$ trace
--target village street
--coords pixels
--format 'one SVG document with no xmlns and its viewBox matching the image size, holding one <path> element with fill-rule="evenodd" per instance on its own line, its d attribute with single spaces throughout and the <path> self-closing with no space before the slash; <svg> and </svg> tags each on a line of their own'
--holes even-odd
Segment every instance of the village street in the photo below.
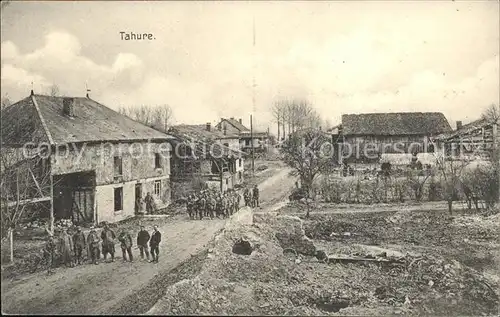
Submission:
<svg viewBox="0 0 500 317">
<path fill-rule="evenodd" d="M 120 250 L 117 245 L 118 256 L 114 263 L 101 263 L 97 265 L 85 265 L 72 268 L 58 268 L 54 274 L 48 275 L 44 272 L 33 274 L 14 281 L 2 281 L 2 294 L 3 312 L 13 314 L 73 314 L 77 313 L 92 314 L 103 314 L 117 310 L 122 300 L 148 286 L 150 282 L 154 281 L 157 275 L 170 271 L 191 256 L 201 251 L 214 235 L 223 228 L 225 220 L 189 220 L 184 213 L 175 217 L 159 229 L 162 234 L 162 240 L 158 265 L 138 260 L 138 250 L 134 249 L 135 263 L 122 263 Z M 280 166 L 269 171 L 271 175 L 260 184 L 262 206 L 267 206 L 287 196 L 287 193 L 294 183 L 294 178 L 288 175 L 290 169 Z M 155 302 L 147 303 L 152 306 Z"/>
</svg>

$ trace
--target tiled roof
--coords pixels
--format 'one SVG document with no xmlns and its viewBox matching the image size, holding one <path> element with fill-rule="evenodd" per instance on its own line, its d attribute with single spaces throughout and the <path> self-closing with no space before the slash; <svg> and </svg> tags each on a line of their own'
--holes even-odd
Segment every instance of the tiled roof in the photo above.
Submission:
<svg viewBox="0 0 500 317">
<path fill-rule="evenodd" d="M 342 129 L 344 135 L 434 135 L 452 131 L 451 127 L 443 114 L 438 112 L 403 112 L 399 113 L 379 113 L 357 114 L 348 114 L 342 115 Z"/>
<path fill-rule="evenodd" d="M 167 140 L 173 138 L 168 135 L 129 118 L 91 99 L 83 97 L 56 97 L 41 95 L 31 95 L 2 111 L 1 128 L 3 144 L 22 144 L 30 141 L 37 142 L 45 141 L 55 144 L 63 144 L 77 142 L 104 142 L 142 140 Z M 63 112 L 63 102 L 64 98 L 71 98 L 73 102 L 74 116 L 68 117 Z"/>
</svg>

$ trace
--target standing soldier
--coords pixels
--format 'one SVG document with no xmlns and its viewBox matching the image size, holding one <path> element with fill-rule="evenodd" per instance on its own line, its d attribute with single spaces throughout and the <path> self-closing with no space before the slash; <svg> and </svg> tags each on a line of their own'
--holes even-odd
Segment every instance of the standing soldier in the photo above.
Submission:
<svg viewBox="0 0 500 317">
<path fill-rule="evenodd" d="M 193 195 L 191 194 L 187 197 L 186 204 L 187 212 L 191 220 L 192 218 L 193 220 Z"/>
<path fill-rule="evenodd" d="M 148 244 L 150 237 L 150 235 L 143 225 L 141 225 L 141 229 L 138 234 L 137 239 L 137 244 L 140 251 L 141 260 L 142 259 L 144 259 L 144 252 L 146 255 L 146 257 L 149 262 L 150 257 L 149 255 Z"/>
<path fill-rule="evenodd" d="M 241 196 L 239 192 L 236 192 L 236 197 L 237 211 L 239 210 L 241 201 Z"/>
<path fill-rule="evenodd" d="M 200 221 L 202 218 L 203 220 L 203 216 L 205 212 L 206 208 L 206 200 L 203 194 L 201 194 L 199 199 L 198 202 L 198 212 Z"/>
<path fill-rule="evenodd" d="M 252 207 L 259 207 L 259 190 L 257 186 L 258 185 L 254 185 L 253 192 L 253 200 Z"/>
<path fill-rule="evenodd" d="M 90 258 L 92 262 L 93 263 L 97 265 L 98 264 L 98 260 L 100 256 L 100 249 L 99 247 L 100 239 L 96 232 L 94 227 L 92 226 L 90 229 L 89 235 L 87 237 L 88 249 L 88 253 Z"/>
<path fill-rule="evenodd" d="M 129 261 L 131 262 L 133 261 L 132 248 L 132 238 L 128 231 L 125 230 L 120 233 L 118 239 L 121 243 L 122 255 L 123 261 L 127 261 L 127 254 L 128 252 Z"/>
<path fill-rule="evenodd" d="M 216 208 L 216 201 L 214 196 L 213 193 L 210 193 L 209 198 L 208 204 L 209 206 L 209 215 L 212 220 L 215 216 Z"/>
<path fill-rule="evenodd" d="M 76 227 L 76 232 L 73 236 L 74 252 L 76 262 L 79 266 L 82 262 L 82 254 L 84 249 L 86 249 L 86 241 L 84 233 L 82 231 L 80 226 Z"/>
<path fill-rule="evenodd" d="M 154 224 L 154 230 L 150 240 L 150 246 L 152 258 L 152 262 L 157 263 L 158 263 L 159 249 L 159 244 L 161 241 L 161 234 L 158 230 L 158 226 Z"/>
<path fill-rule="evenodd" d="M 74 248 L 73 245 L 73 241 L 72 237 L 68 234 L 67 229 L 68 228 L 63 228 L 61 234 L 59 238 L 59 244 L 62 264 L 64 264 L 69 267 L 73 267 L 73 260 L 72 256 Z"/>
<path fill-rule="evenodd" d="M 37 269 L 40 263 L 47 265 L 47 274 L 51 274 L 53 273 L 52 269 L 54 268 L 56 260 L 57 253 L 57 247 L 56 242 L 53 236 L 49 235 L 47 239 L 46 243 L 43 248 L 40 252 L 40 255 L 37 255 L 35 261 L 34 265 L 30 273 L 34 273 Z"/>
<path fill-rule="evenodd" d="M 115 241 L 116 236 L 113 230 L 110 229 L 107 223 L 104 223 L 104 225 L 103 230 L 101 234 L 102 244 L 102 253 L 104 257 L 104 261 L 106 262 L 108 252 L 111 256 L 111 262 L 114 262 L 115 246 Z"/>
<path fill-rule="evenodd" d="M 245 188 L 244 194 L 245 206 L 250 206 L 251 202 L 251 193 L 249 189 L 250 188 Z"/>
<path fill-rule="evenodd" d="M 227 195 L 225 192 L 222 198 L 222 208 L 223 206 L 222 213 L 224 218 L 227 218 L 229 216 L 228 213 L 228 200 Z"/>
<path fill-rule="evenodd" d="M 223 208 L 222 203 L 222 196 L 219 194 L 216 198 L 216 205 L 215 210 L 217 218 L 219 218 L 219 217 L 222 213 Z"/>
<path fill-rule="evenodd" d="M 149 214 L 155 214 L 156 212 L 156 208 L 154 199 L 150 193 L 148 191 L 144 199 L 146 206 L 146 213 Z"/>
<path fill-rule="evenodd" d="M 234 212 L 235 204 L 235 200 L 232 192 L 233 191 L 229 192 L 228 197 L 229 211 L 229 215 L 232 215 Z"/>
</svg>

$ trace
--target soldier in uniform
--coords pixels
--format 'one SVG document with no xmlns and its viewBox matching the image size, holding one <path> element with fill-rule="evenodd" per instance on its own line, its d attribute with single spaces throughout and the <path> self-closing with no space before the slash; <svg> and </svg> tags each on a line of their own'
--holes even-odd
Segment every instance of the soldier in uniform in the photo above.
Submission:
<svg viewBox="0 0 500 317">
<path fill-rule="evenodd" d="M 240 207 L 241 200 L 241 196 L 239 192 L 236 192 L 236 198 L 237 210 L 237 212 Z"/>
<path fill-rule="evenodd" d="M 191 194 L 187 197 L 186 204 L 187 212 L 191 220 L 192 218 L 193 220 L 193 195 Z"/>
<path fill-rule="evenodd" d="M 72 237 L 68 234 L 68 232 L 67 228 L 63 228 L 59 237 L 59 246 L 60 250 L 59 251 L 61 255 L 61 263 L 64 264 L 69 267 L 73 267 L 73 254 L 74 248 L 73 241 Z"/>
<path fill-rule="evenodd" d="M 75 261 L 79 266 L 82 262 L 82 254 L 84 249 L 86 249 L 86 241 L 84 233 L 82 231 L 80 226 L 78 226 L 74 235 L 73 234 L 73 238 Z"/>
<path fill-rule="evenodd" d="M 114 262 L 115 246 L 115 241 L 116 236 L 113 230 L 110 229 L 107 223 L 104 223 L 104 225 L 103 230 L 101 234 L 102 244 L 102 253 L 104 257 L 104 261 L 106 262 L 108 252 L 111 256 L 111 262 Z"/>
<path fill-rule="evenodd" d="M 124 262 L 127 261 L 127 253 L 128 255 L 129 261 L 131 262 L 133 261 L 132 246 L 132 238 L 128 231 L 122 231 L 119 236 L 118 239 L 119 240 L 121 244 L 122 254 L 122 258 Z"/>
<path fill-rule="evenodd" d="M 216 205 L 216 201 L 214 196 L 211 192 L 209 195 L 208 203 L 209 213 L 210 218 L 212 219 L 215 217 Z"/>
<path fill-rule="evenodd" d="M 198 205 L 198 209 L 199 219 L 202 220 L 203 218 L 203 216 L 206 210 L 206 199 L 202 193 L 200 196 L 200 197 Z"/>
<path fill-rule="evenodd" d="M 40 252 L 40 255 L 37 255 L 35 261 L 34 265 L 31 271 L 33 273 L 35 272 L 40 264 L 41 262 L 47 266 L 47 274 L 51 274 L 53 273 L 52 269 L 55 267 L 56 257 L 58 254 L 56 242 L 53 236 L 49 236 L 46 243 Z"/>
<path fill-rule="evenodd" d="M 254 185 L 252 196 L 253 196 L 252 202 L 253 200 L 252 207 L 259 207 L 259 190 L 257 186 L 258 185 Z"/>
<path fill-rule="evenodd" d="M 100 249 L 99 245 L 100 243 L 100 239 L 96 232 L 94 227 L 91 227 L 90 231 L 87 237 L 88 251 L 89 257 L 93 263 L 97 265 L 98 264 L 98 260 L 100 256 Z"/>
<path fill-rule="evenodd" d="M 245 206 L 250 206 L 252 201 L 252 194 L 250 190 L 248 189 L 250 188 L 245 188 L 244 194 Z"/>
</svg>

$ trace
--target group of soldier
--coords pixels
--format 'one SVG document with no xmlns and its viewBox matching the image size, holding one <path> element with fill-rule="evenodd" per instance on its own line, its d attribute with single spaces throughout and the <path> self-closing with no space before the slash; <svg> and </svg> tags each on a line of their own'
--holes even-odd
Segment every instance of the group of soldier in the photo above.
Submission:
<svg viewBox="0 0 500 317">
<path fill-rule="evenodd" d="M 215 217 L 220 218 L 226 218 L 230 216 L 238 210 L 240 205 L 241 197 L 239 193 L 231 189 L 222 194 L 212 189 L 205 189 L 187 196 L 186 205 L 188 214 L 191 219 L 200 219 L 207 218 L 214 219 Z"/>
<path fill-rule="evenodd" d="M 187 213 L 191 219 L 200 219 L 207 218 L 214 219 L 215 217 L 220 218 L 226 218 L 238 211 L 241 203 L 241 196 L 234 188 L 222 193 L 212 189 L 205 189 L 189 195 L 186 200 Z M 259 206 L 258 199 L 259 196 L 257 184 L 252 190 L 246 188 L 243 195 L 245 202 L 245 206 L 249 206 L 254 207 Z"/>
<path fill-rule="evenodd" d="M 42 262 L 45 262 L 49 274 L 52 273 L 52 269 L 59 263 L 69 267 L 73 267 L 84 263 L 83 254 L 85 249 L 88 258 L 92 263 L 97 265 L 101 257 L 101 252 L 105 262 L 107 262 L 107 256 L 110 255 L 110 261 L 114 263 L 115 255 L 115 243 L 117 239 L 120 243 L 123 261 L 133 261 L 132 247 L 133 243 L 132 237 L 127 230 L 122 230 L 117 237 L 115 232 L 104 222 L 102 233 L 98 235 L 95 227 L 91 227 L 86 237 L 79 225 L 71 236 L 68 232 L 68 228 L 63 228 L 57 238 L 53 236 L 49 236 L 45 245 L 40 254 L 35 261 L 32 271 L 36 270 Z M 148 262 L 158 263 L 159 248 L 159 244 L 161 240 L 161 234 L 155 224 L 151 235 L 142 225 L 137 235 L 137 246 L 142 260 L 145 254 Z M 150 250 L 152 259 L 150 261 Z"/>
</svg>

